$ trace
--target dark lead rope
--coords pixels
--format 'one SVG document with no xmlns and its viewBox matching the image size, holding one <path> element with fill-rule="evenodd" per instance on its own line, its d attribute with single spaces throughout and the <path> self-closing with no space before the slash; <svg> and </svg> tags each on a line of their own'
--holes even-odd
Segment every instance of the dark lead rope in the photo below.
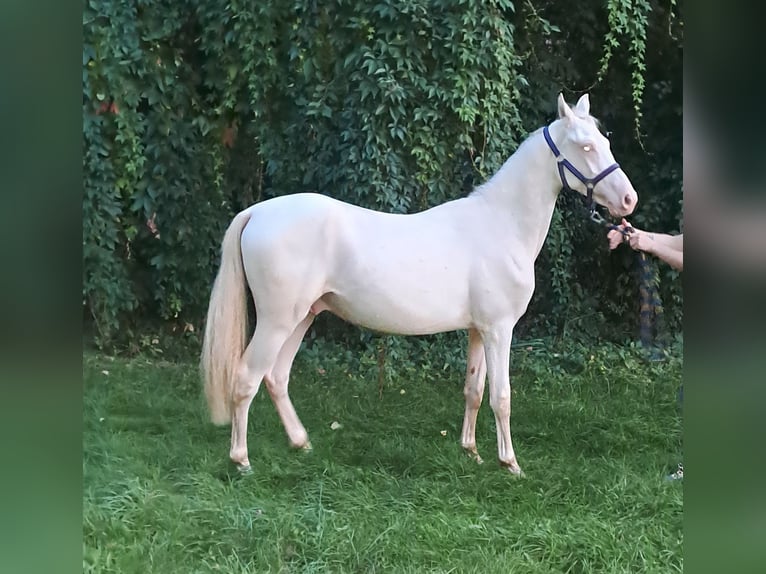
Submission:
<svg viewBox="0 0 766 574">
<path fill-rule="evenodd" d="M 638 259 L 639 279 L 639 314 L 640 318 L 639 325 L 640 340 L 645 349 L 652 351 L 655 343 L 654 332 L 663 311 L 662 305 L 657 286 L 657 280 L 658 272 L 656 267 L 644 251 L 637 252 Z M 615 230 L 622 233 L 624 242 L 635 230 L 631 227 L 623 229 L 605 220 L 598 212 L 594 211 L 589 218 L 596 223 L 602 225 L 611 230 Z"/>
</svg>

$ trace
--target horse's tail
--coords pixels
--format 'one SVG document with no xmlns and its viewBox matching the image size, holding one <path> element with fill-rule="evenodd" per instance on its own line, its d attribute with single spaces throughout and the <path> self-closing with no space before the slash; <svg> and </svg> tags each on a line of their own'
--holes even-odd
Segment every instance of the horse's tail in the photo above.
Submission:
<svg viewBox="0 0 766 574">
<path fill-rule="evenodd" d="M 249 208 L 236 215 L 226 231 L 222 242 L 220 267 L 211 292 L 202 347 L 200 366 L 204 380 L 204 390 L 212 422 L 217 425 L 224 425 L 231 422 L 231 403 L 237 364 L 245 348 L 248 325 L 246 283 L 243 266 L 240 242 L 241 234 L 251 215 Z"/>
</svg>

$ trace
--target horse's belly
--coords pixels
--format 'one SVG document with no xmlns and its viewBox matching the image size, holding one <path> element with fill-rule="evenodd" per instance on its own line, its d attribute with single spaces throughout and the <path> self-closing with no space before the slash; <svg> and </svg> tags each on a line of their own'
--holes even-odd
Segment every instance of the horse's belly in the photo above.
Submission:
<svg viewBox="0 0 766 574">
<path fill-rule="evenodd" d="M 429 292 L 424 290 L 420 293 L 412 294 L 405 298 L 391 297 L 381 293 L 371 297 L 353 297 L 335 293 L 328 293 L 321 299 L 328 310 L 350 323 L 376 331 L 394 334 L 411 335 L 424 335 L 467 328 L 470 324 L 470 318 L 467 307 L 462 302 L 443 297 L 444 293 Z"/>
</svg>

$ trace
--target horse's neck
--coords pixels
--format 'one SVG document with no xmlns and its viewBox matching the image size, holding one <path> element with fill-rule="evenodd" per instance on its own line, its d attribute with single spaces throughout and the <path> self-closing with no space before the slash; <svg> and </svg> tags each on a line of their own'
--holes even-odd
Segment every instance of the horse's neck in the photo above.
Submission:
<svg viewBox="0 0 766 574">
<path fill-rule="evenodd" d="M 540 132 L 532 136 L 520 146 L 495 175 L 479 190 L 479 194 L 487 201 L 496 217 L 500 218 L 509 240 L 514 242 L 514 247 L 523 249 L 534 260 L 540 252 L 549 228 L 561 184 L 557 174 L 551 167 L 552 158 Z"/>
</svg>

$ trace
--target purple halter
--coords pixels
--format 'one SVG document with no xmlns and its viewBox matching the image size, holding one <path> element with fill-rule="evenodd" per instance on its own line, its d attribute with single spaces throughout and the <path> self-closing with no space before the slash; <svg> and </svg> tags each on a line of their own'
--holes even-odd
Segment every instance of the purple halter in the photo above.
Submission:
<svg viewBox="0 0 766 574">
<path fill-rule="evenodd" d="M 596 206 L 593 197 L 593 189 L 597 183 L 603 179 L 608 175 L 619 168 L 619 164 L 615 163 L 608 167 L 592 178 L 587 178 L 564 157 L 553 141 L 550 135 L 548 126 L 544 126 L 543 132 L 546 142 L 556 158 L 559 173 L 563 188 L 564 190 L 574 191 L 568 184 L 565 175 L 564 168 L 568 169 L 576 178 L 586 185 L 588 205 L 591 215 L 595 212 Z"/>
</svg>

